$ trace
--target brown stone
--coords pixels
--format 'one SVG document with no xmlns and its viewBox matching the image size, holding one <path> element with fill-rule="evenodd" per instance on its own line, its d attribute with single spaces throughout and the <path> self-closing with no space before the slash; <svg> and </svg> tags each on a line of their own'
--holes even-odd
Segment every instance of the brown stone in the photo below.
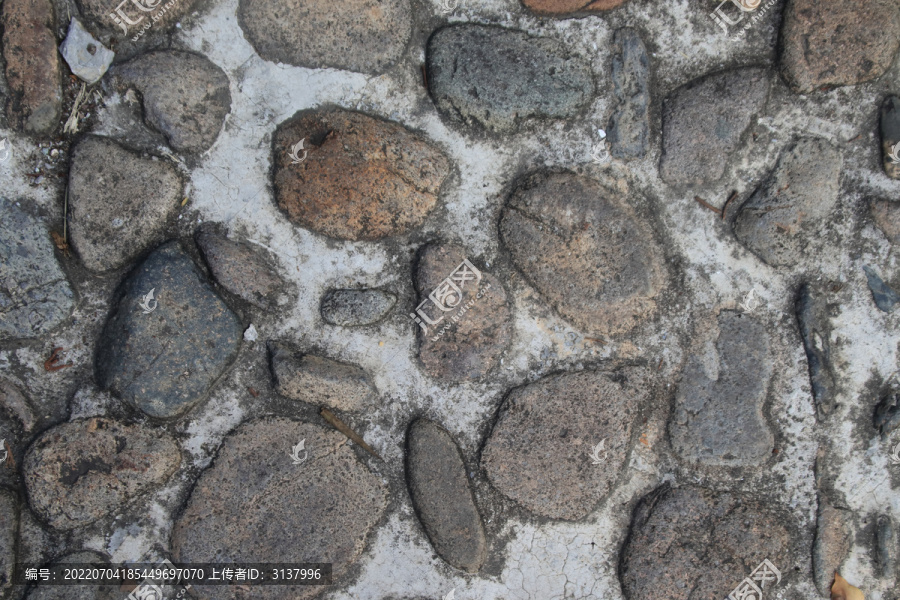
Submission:
<svg viewBox="0 0 900 600">
<path fill-rule="evenodd" d="M 816 587 L 823 596 L 828 596 L 832 584 L 834 580 L 834 573 L 837 572 L 850 551 L 852 539 L 852 532 L 850 525 L 852 513 L 836 508 L 820 493 L 816 527 L 816 535 L 813 550 L 813 570 Z"/>
<path fill-rule="evenodd" d="M 877 79 L 889 68 L 900 45 L 900 5 L 894 0 L 856 0 L 844 2 L 823 2 L 819 0 L 790 0 L 786 7 L 782 30 L 783 48 L 781 60 L 783 74 L 796 93 L 808 93 L 825 86 L 854 85 Z"/>
<path fill-rule="evenodd" d="M 285 286 L 275 270 L 267 261 L 261 249 L 229 239 L 212 228 L 204 225 L 198 234 L 196 240 L 211 271 L 217 282 L 230 292 L 260 308 L 270 308 L 276 306 L 278 292 Z"/>
<path fill-rule="evenodd" d="M 449 172 L 449 162 L 443 153 L 419 135 L 394 122 L 385 121 L 354 112 L 333 108 L 324 110 L 303 111 L 279 126 L 274 136 L 274 182 L 277 202 L 291 222 L 330 237 L 358 241 L 370 241 L 401 234 L 421 225 L 436 203 L 441 185 Z M 302 140 L 303 144 L 295 154 L 302 162 L 292 165 L 291 150 Z"/>
<path fill-rule="evenodd" d="M 870 211 L 876 225 L 885 235 L 892 245 L 900 243 L 900 202 L 882 200 L 870 202 Z"/>
<path fill-rule="evenodd" d="M 545 15 L 562 15 L 575 14 L 583 12 L 602 11 L 615 8 L 623 4 L 627 0 L 596 0 L 593 2 L 582 0 L 523 0 L 523 4 L 535 13 Z"/>
<path fill-rule="evenodd" d="M 54 34 L 55 22 L 53 7 L 49 0 L 4 0 L 2 8 L 3 42 L 3 53 L 6 63 L 6 76 L 10 94 L 7 108 L 11 123 L 17 130 L 40 135 L 47 135 L 53 131 L 60 120 L 62 99 L 61 90 L 61 76 L 56 38 Z"/>
</svg>

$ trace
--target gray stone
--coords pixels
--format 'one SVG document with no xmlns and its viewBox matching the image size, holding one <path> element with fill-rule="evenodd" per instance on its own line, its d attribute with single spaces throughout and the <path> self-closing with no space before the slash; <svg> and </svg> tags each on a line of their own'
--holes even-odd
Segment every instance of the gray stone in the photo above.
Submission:
<svg viewBox="0 0 900 600">
<path fill-rule="evenodd" d="M 774 446 L 774 436 L 763 413 L 772 366 L 767 332 L 761 323 L 753 317 L 733 311 L 722 311 L 717 318 L 718 331 L 707 331 L 698 341 L 696 350 L 690 354 L 677 390 L 675 407 L 669 423 L 669 433 L 674 449 L 687 461 L 706 465 L 747 466 L 760 464 L 770 455 Z"/>
<path fill-rule="evenodd" d="M 36 422 L 34 413 L 29 402 L 23 393 L 14 385 L 10 382 L 4 379 L 0 379 L 0 406 L 2 406 L 12 415 L 18 419 L 26 433 L 30 432 L 33 428 Z"/>
<path fill-rule="evenodd" d="M 892 245 L 900 244 L 900 202 L 880 200 L 870 202 L 870 212 L 876 225 L 884 234 Z"/>
<path fill-rule="evenodd" d="M 889 68 L 900 45 L 900 6 L 893 0 L 855 0 L 851 2 L 824 3 L 817 0 L 790 0 L 786 3 L 781 34 L 782 49 L 781 62 L 783 75 L 796 93 L 807 93 L 834 86 L 855 85 L 876 79 Z"/>
<path fill-rule="evenodd" d="M 321 302 L 320 311 L 324 321 L 330 324 L 346 327 L 355 327 L 369 325 L 379 322 L 392 310 L 396 302 L 396 296 L 384 290 L 376 289 L 331 289 L 324 295 Z"/>
<path fill-rule="evenodd" d="M 851 545 L 850 515 L 846 512 L 835 508 L 820 492 L 819 497 L 816 528 L 816 534 L 813 549 L 813 569 L 816 587 L 823 596 L 828 596 L 834 579 L 834 573 L 840 570 L 841 565 L 849 552 Z"/>
<path fill-rule="evenodd" d="M 225 438 L 211 467 L 201 475 L 172 533 L 173 562 L 332 563 L 334 587 L 340 588 L 347 570 L 360 554 L 370 531 L 383 515 L 387 499 L 386 486 L 360 462 L 344 435 L 315 425 L 279 418 L 267 418 L 243 424 Z M 262 600 L 302 600 L 323 593 L 322 586 L 254 586 L 253 596 Z M 190 593 L 203 600 L 231 600 L 247 597 L 233 586 L 193 586 Z M 290 450 L 301 441 L 305 441 L 306 461 L 294 465 Z"/>
<path fill-rule="evenodd" d="M 639 219 L 622 193 L 602 187 L 597 181 L 567 173 L 546 174 L 540 174 L 527 178 L 512 195 L 501 215 L 500 226 L 501 240 L 519 271 L 550 303 L 560 314 L 586 332 L 599 335 L 610 335 L 629 331 L 656 312 L 658 296 L 668 283 L 663 252 L 648 224 Z"/>
<path fill-rule="evenodd" d="M 821 139 L 802 139 L 783 153 L 773 174 L 741 207 L 734 225 L 735 236 L 762 260 L 770 265 L 791 267 L 803 262 L 805 257 L 817 255 L 824 238 L 822 230 L 838 200 L 843 159 L 838 149 Z"/>
<path fill-rule="evenodd" d="M 885 514 L 879 516 L 876 525 L 876 551 L 875 556 L 878 566 L 879 576 L 889 579 L 893 579 L 895 575 L 898 562 L 898 558 L 897 541 L 893 521 L 889 515 Z"/>
<path fill-rule="evenodd" d="M 323 2 L 307 0 L 240 0 L 238 11 L 239 22 L 248 40 L 260 56 L 269 61 L 311 68 L 334 68 L 373 74 L 382 72 L 401 57 L 410 37 L 412 25 L 412 16 L 409 0 L 344 0 L 340 2 Z"/>
<path fill-rule="evenodd" d="M 800 286 L 795 304 L 795 309 L 807 359 L 811 384 L 819 420 L 824 419 L 834 410 L 836 403 L 835 377 L 831 357 L 831 333 L 832 329 L 821 289 L 811 289 L 811 284 L 805 283 Z"/>
<path fill-rule="evenodd" d="M 648 56 L 642 40 L 636 31 L 629 28 L 616 31 L 613 46 L 612 78 L 617 104 L 610 121 L 608 134 L 611 156 L 626 160 L 640 158 L 646 155 L 649 144 L 650 65 Z"/>
<path fill-rule="evenodd" d="M 6 597 L 12 587 L 13 574 L 18 555 L 17 546 L 20 512 L 18 499 L 13 492 L 4 488 L 0 488 L 0 593 Z"/>
<path fill-rule="evenodd" d="M 125 64 L 115 67 L 111 72 L 121 86 L 128 87 L 133 86 L 140 92 L 146 121 L 165 136 L 170 146 L 179 152 L 202 153 L 213 145 L 231 108 L 231 100 L 228 77 L 220 68 L 202 55 L 177 50 L 164 50 L 144 54 Z"/>
<path fill-rule="evenodd" d="M 29 448 L 23 462 L 23 475 L 31 508 L 43 521 L 60 530 L 69 530 L 89 524 L 120 508 L 134 498 L 167 481 L 181 464 L 181 453 L 175 441 L 167 434 L 155 428 L 130 426 L 105 418 L 89 418 L 61 424 L 43 433 Z"/>
<path fill-rule="evenodd" d="M 426 59 L 429 89 L 437 108 L 452 120 L 470 125 L 478 124 L 490 130 L 506 132 L 516 130 L 528 119 L 572 117 L 588 104 L 595 92 L 590 66 L 580 57 L 570 54 L 564 45 L 552 39 L 532 37 L 521 31 L 471 24 L 447 26 L 434 33 L 428 43 Z"/>
<path fill-rule="evenodd" d="M 480 515 L 470 488 L 465 465 L 459 449 L 448 432 L 435 423 L 426 419 L 418 419 L 410 427 L 407 438 L 407 475 L 410 493 L 417 514 L 435 550 L 443 559 L 456 568 L 474 573 L 480 569 L 486 557 L 487 543 Z"/>
<path fill-rule="evenodd" d="M 502 405 L 500 415 L 483 449 L 482 464 L 492 484 L 505 495 L 536 514 L 556 519 L 578 520 L 587 516 L 610 490 L 621 472 L 629 452 L 635 416 L 651 391 L 646 370 L 630 367 L 614 373 L 586 371 L 547 377 L 512 391 Z M 592 453 L 602 461 L 597 465 Z"/>
<path fill-rule="evenodd" d="M 877 307 L 882 311 L 888 313 L 892 312 L 898 303 L 900 303 L 900 295 L 884 282 L 874 270 L 868 266 L 863 266 L 867 279 L 867 283 Z"/>
<path fill-rule="evenodd" d="M 643 498 L 634 512 L 630 532 L 620 556 L 618 572 L 626 600 L 707 600 L 724 598 L 764 560 L 768 559 L 786 576 L 794 558 L 790 540 L 796 535 L 796 524 L 787 512 L 733 493 L 721 493 L 693 487 L 674 488 L 664 485 Z"/>
<path fill-rule="evenodd" d="M 478 379 L 488 373 L 499 361 L 512 339 L 511 308 L 505 291 L 499 279 L 475 265 L 471 260 L 465 266 L 464 261 L 469 260 L 463 248 L 449 244 L 430 244 L 420 250 L 415 275 L 415 284 L 420 303 L 413 318 L 418 319 L 419 358 L 428 374 L 443 381 L 461 381 Z M 446 279 L 456 277 L 454 283 L 460 293 L 453 291 L 441 300 L 443 308 L 439 308 L 429 297 Z M 422 314 L 433 323 L 428 325 Z"/>
<path fill-rule="evenodd" d="M 178 416 L 199 402 L 236 355 L 243 331 L 239 320 L 214 291 L 197 267 L 174 241 L 155 250 L 125 280 L 115 310 L 103 330 L 96 359 L 97 380 L 101 386 L 153 417 L 166 418 Z M 152 310 L 148 314 L 142 304 Z M 153 290 L 153 300 L 147 296 Z"/>
<path fill-rule="evenodd" d="M 86 267 L 94 271 L 102 271 L 124 266 L 161 239 L 167 218 L 177 210 L 181 201 L 182 181 L 175 168 L 165 162 L 139 157 L 110 139 L 88 136 L 73 149 L 69 177 L 69 231 L 71 242 Z"/>
<path fill-rule="evenodd" d="M 113 586 L 87 585 L 42 585 L 38 583 L 26 596 L 27 600 L 120 600 L 123 592 L 119 592 L 118 588 Z M 78 565 L 80 569 L 89 565 L 99 567 L 109 567 L 109 561 L 95 552 L 85 551 L 67 555 L 55 561 L 55 565 Z"/>
<path fill-rule="evenodd" d="M 743 68 L 709 75 L 682 86 L 665 99 L 663 110 L 663 151 L 660 166 L 660 176 L 665 182 L 675 185 L 700 185 L 714 182 L 723 176 L 729 159 L 738 148 L 755 115 L 764 108 L 770 85 L 769 72 L 760 68 Z"/>
<path fill-rule="evenodd" d="M 279 342 L 268 342 L 272 371 L 276 383 L 275 388 L 278 393 L 286 397 L 318 406 L 323 405 L 342 411 L 358 411 L 372 407 L 376 395 L 376 391 L 365 371 L 357 366 L 310 354 L 303 354 L 289 345 Z"/>
<path fill-rule="evenodd" d="M 888 435 L 900 426 L 900 394 L 895 390 L 889 390 L 881 399 L 875 410 L 874 417 L 874 426 L 878 429 L 881 434 L 883 439 L 887 439 Z"/>
<path fill-rule="evenodd" d="M 88 32 L 78 19 L 73 17 L 70 22 L 67 36 L 60 46 L 60 52 L 73 74 L 89 84 L 95 83 L 101 79 L 106 72 L 115 57 L 115 53 L 108 49 Z"/>
<path fill-rule="evenodd" d="M 218 234 L 211 228 L 204 225 L 198 234 L 196 240 L 211 271 L 217 282 L 228 291 L 260 308 L 273 308 L 277 303 L 277 295 L 285 285 L 275 270 L 265 258 L 262 251 Z"/>
<path fill-rule="evenodd" d="M 880 118 L 880 124 L 883 159 L 883 164 L 886 174 L 893 179 L 900 179 L 900 99 L 896 96 L 890 96 L 885 101 L 881 109 Z"/>
<path fill-rule="evenodd" d="M 67 319 L 74 306 L 72 290 L 54 255 L 51 238 L 41 223 L 11 201 L 1 198 L 0 203 L 0 339 L 37 337 L 58 326 Z"/>
</svg>

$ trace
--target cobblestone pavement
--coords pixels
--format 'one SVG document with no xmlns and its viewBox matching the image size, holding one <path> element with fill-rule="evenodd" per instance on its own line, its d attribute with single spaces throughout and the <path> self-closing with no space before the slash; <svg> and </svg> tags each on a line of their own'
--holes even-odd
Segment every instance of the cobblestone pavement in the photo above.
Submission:
<svg viewBox="0 0 900 600">
<path fill-rule="evenodd" d="M 0 0 L 0 598 L 423 600 L 724 600 L 900 600 L 900 39 L 899 0 L 201 0 Z M 41 579 L 40 568 L 168 563 L 183 564 L 330 564 L 332 585 L 257 585 L 233 574 L 233 586 L 134 579 L 114 585 L 55 586 Z"/>
</svg>

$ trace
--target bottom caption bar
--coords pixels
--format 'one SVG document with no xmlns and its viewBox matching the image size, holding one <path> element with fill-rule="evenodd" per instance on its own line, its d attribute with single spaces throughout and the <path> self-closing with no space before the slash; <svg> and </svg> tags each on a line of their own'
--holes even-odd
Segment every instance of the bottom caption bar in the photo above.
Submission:
<svg viewBox="0 0 900 600">
<path fill-rule="evenodd" d="M 42 585 L 176 586 L 183 585 L 332 585 L 332 563 L 193 563 L 175 564 L 166 560 L 159 564 L 137 563 L 100 565 L 94 564 L 67 563 L 44 567 L 32 564 L 17 563 L 13 583 L 19 585 L 37 584 Z"/>
</svg>

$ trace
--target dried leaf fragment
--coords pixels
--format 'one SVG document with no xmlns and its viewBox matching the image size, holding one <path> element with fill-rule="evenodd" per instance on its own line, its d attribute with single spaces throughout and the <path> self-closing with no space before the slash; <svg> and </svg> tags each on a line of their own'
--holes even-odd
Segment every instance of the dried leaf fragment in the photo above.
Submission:
<svg viewBox="0 0 900 600">
<path fill-rule="evenodd" d="M 831 590 L 831 600 L 865 600 L 864 596 L 861 590 L 849 584 L 837 571 L 835 574 L 835 580 Z"/>
</svg>

